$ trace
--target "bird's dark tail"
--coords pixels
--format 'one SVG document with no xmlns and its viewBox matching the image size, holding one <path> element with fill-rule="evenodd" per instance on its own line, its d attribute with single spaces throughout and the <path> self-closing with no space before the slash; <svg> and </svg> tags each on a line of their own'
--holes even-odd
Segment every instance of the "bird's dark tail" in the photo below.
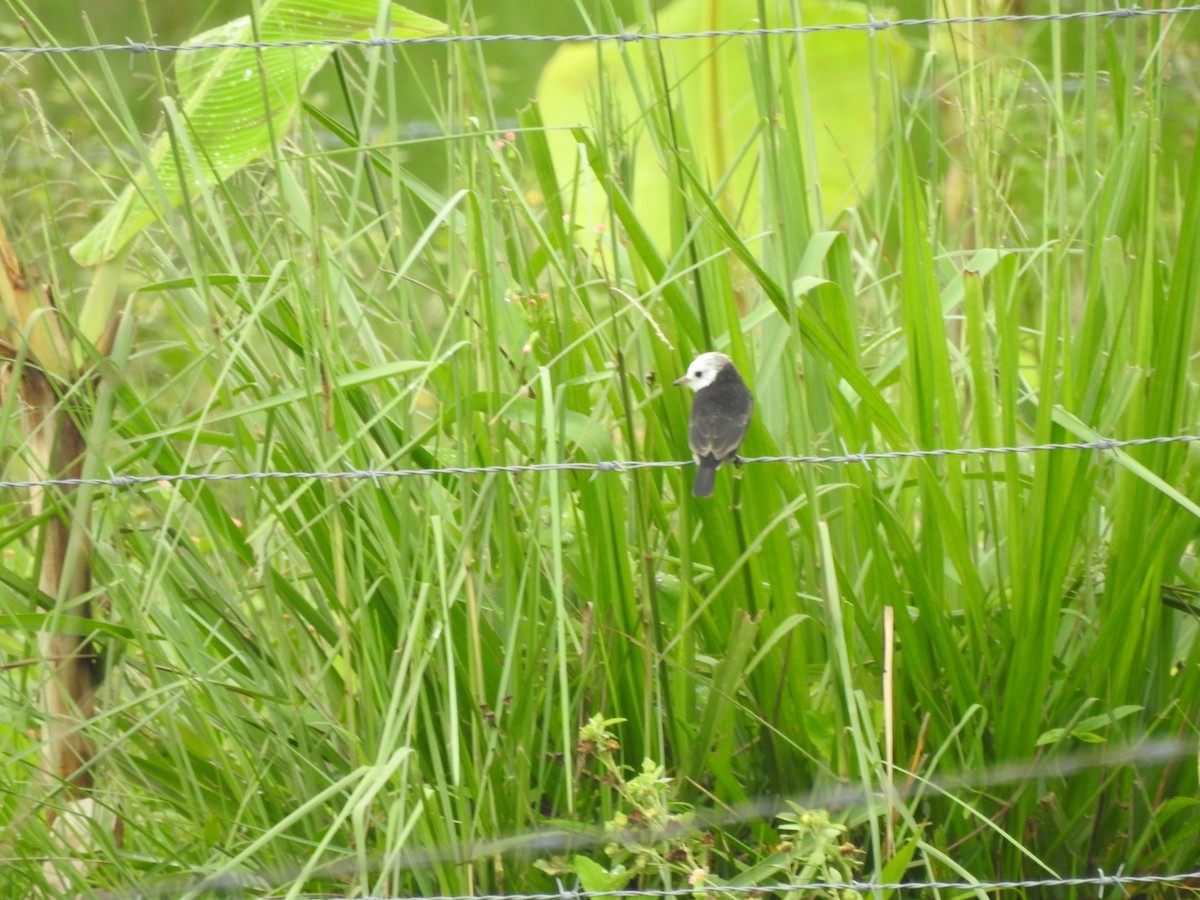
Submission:
<svg viewBox="0 0 1200 900">
<path fill-rule="evenodd" d="M 693 487 L 693 496 L 699 498 L 709 497 L 713 494 L 716 469 L 716 465 L 707 465 L 705 462 L 701 462 Z"/>
</svg>

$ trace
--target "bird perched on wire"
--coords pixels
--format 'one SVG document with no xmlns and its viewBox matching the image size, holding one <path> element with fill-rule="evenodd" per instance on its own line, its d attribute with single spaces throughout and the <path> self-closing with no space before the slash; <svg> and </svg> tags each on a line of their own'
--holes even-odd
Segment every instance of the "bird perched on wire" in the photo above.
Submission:
<svg viewBox="0 0 1200 900">
<path fill-rule="evenodd" d="M 673 385 L 689 387 L 694 393 L 689 424 L 689 445 L 700 468 L 692 488 L 694 497 L 708 497 L 713 493 L 716 469 L 723 463 L 732 460 L 738 462 L 737 452 L 747 432 L 754 405 L 753 397 L 730 357 L 718 352 L 706 352 L 697 357 L 690 365 L 685 375 L 674 381 Z"/>
</svg>

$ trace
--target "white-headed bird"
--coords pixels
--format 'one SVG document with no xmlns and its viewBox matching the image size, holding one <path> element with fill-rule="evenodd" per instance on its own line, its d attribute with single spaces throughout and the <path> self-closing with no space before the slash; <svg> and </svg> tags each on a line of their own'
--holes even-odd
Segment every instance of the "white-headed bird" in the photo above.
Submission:
<svg viewBox="0 0 1200 900">
<path fill-rule="evenodd" d="M 686 374 L 672 383 L 679 386 L 686 386 L 695 392 L 691 410 L 689 428 L 689 445 L 700 467 L 693 486 L 694 497 L 708 497 L 713 493 L 716 469 L 723 463 L 737 458 L 737 452 L 747 432 L 754 405 L 753 397 L 729 356 L 718 352 L 706 352 L 697 357 L 690 365 Z"/>
</svg>

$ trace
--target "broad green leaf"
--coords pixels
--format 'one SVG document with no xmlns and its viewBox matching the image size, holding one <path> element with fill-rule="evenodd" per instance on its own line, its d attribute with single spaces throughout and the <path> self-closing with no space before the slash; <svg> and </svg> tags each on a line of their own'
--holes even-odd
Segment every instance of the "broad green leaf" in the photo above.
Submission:
<svg viewBox="0 0 1200 900">
<path fill-rule="evenodd" d="M 1070 728 L 1055 728 L 1047 730 L 1037 739 L 1037 746 L 1044 746 L 1058 743 L 1069 737 L 1085 743 L 1104 743 L 1107 739 L 1096 733 L 1096 730 L 1105 728 L 1124 718 L 1141 711 L 1143 707 L 1136 705 L 1122 705 L 1110 712 L 1082 719 Z"/>
<path fill-rule="evenodd" d="M 920 841 L 918 835 L 914 835 L 911 839 L 907 841 L 895 851 L 891 858 L 885 864 L 881 872 L 881 881 L 894 884 L 902 882 L 914 855 L 919 848 Z M 905 891 L 883 891 L 883 897 L 887 900 L 894 896 L 903 896 Z"/>
<path fill-rule="evenodd" d="M 132 238 L 157 217 L 147 200 L 162 197 L 171 208 L 182 200 L 181 168 L 188 186 L 225 179 L 250 162 L 268 153 L 272 139 L 288 131 L 307 85 L 336 48 L 328 46 L 251 49 L 230 48 L 179 52 L 176 67 L 181 112 L 189 130 L 188 138 L 204 171 L 197 172 L 188 152 L 172 153 L 170 131 L 160 133 L 149 153 L 154 172 L 141 172 L 99 223 L 72 248 L 72 255 L 82 265 L 95 266 L 114 257 Z M 328 40 L 365 36 L 378 19 L 378 0 L 268 0 L 260 5 L 260 30 L 256 37 L 249 17 L 238 18 L 192 38 L 186 46 L 234 42 Z M 446 32 L 445 24 L 393 4 L 390 37 L 427 36 Z"/>
<path fill-rule="evenodd" d="M 638 872 L 636 869 L 626 870 L 619 866 L 612 871 L 607 870 L 594 861 L 581 855 L 575 855 L 572 860 L 572 867 L 579 879 L 584 891 L 588 892 L 621 891 Z"/>
<path fill-rule="evenodd" d="M 821 190 L 823 213 L 831 216 L 870 187 L 872 164 L 891 116 L 888 102 L 871 109 L 880 71 L 904 72 L 912 50 L 896 38 L 893 30 L 872 35 L 864 30 L 817 33 L 774 41 L 774 52 L 792 53 L 794 40 L 803 40 L 804 61 L 791 64 L 797 95 L 807 97 L 813 122 L 810 154 Z M 599 50 L 590 45 L 568 45 L 559 50 L 543 70 L 537 93 L 560 183 L 567 184 L 579 167 L 580 150 L 569 129 L 582 124 L 601 131 L 604 118 L 627 126 L 635 167 L 633 195 L 638 216 L 648 223 L 661 246 L 667 232 L 667 174 L 655 158 L 651 139 L 642 123 L 653 80 L 646 67 L 655 64 L 653 55 L 636 46 L 609 42 Z M 758 38 L 735 38 L 718 41 L 684 40 L 657 44 L 681 112 L 677 120 L 690 126 L 690 144 L 704 160 L 703 170 L 714 186 L 730 175 L 723 189 L 734 208 L 744 208 L 741 225 L 749 234 L 758 232 L 761 210 L 758 182 L 762 166 L 756 152 L 743 153 L 743 145 L 760 127 L 746 42 Z M 655 31 L 666 33 L 867 22 L 866 6 L 841 0 L 802 0 L 800 20 L 769 14 L 766 23 L 757 18 L 762 5 L 755 0 L 734 0 L 717 4 L 707 0 L 677 0 L 658 13 Z M 607 203 L 602 188 L 585 172 L 579 185 L 578 211 L 602 222 Z M 602 88 L 610 116 L 597 114 Z M 876 19 L 889 17 L 887 8 L 873 9 Z"/>
</svg>

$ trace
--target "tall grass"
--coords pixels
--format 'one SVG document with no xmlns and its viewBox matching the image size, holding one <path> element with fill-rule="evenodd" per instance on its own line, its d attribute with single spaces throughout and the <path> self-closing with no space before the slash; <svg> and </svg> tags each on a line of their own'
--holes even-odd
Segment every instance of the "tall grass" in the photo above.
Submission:
<svg viewBox="0 0 1200 900">
<path fill-rule="evenodd" d="M 689 470 L 199 483 L 94 493 L 96 566 L 108 650 L 96 798 L 124 822 L 124 847 L 110 843 L 76 890 L 281 896 L 543 890 L 551 883 L 532 863 L 563 848 L 530 835 L 551 826 L 575 833 L 574 852 L 606 864 L 604 825 L 625 808 L 577 733 L 597 713 L 615 719 L 613 755 L 635 773 L 645 757 L 664 766 L 675 801 L 715 811 L 713 878 L 772 881 L 784 795 L 827 809 L 859 849 L 862 877 L 985 879 L 1187 870 L 1200 857 L 1195 756 L 1198 680 L 1193 512 L 1172 495 L 1197 496 L 1197 468 L 1183 444 L 1132 449 L 721 470 L 712 501 L 692 500 Z M 391 86 L 405 81 L 402 53 L 339 53 L 345 109 L 309 119 L 258 168 L 198 194 L 142 239 L 114 357 L 100 367 L 89 436 L 90 474 L 338 470 L 685 457 L 687 399 L 668 385 L 702 349 L 731 351 L 759 400 L 746 455 L 969 447 L 1194 433 L 1194 307 L 1200 292 L 1200 168 L 1163 135 L 1196 132 L 1196 86 L 1170 66 L 1197 51 L 1167 18 L 931 32 L 912 72 L 877 71 L 878 102 L 892 109 L 871 190 L 831 222 L 818 211 L 805 139 L 806 97 L 790 76 L 800 40 L 747 39 L 761 124 L 739 151 L 761 159 L 762 234 L 749 234 L 701 173 L 662 45 L 628 50 L 659 160 L 623 157 L 626 124 L 600 96 L 601 129 L 576 133 L 609 207 L 599 223 L 559 183 L 539 108 L 524 109 L 511 141 L 490 99 L 486 50 L 474 44 L 451 49 L 438 137 L 404 140 Z M 58 801 L 36 774 L 38 714 L 32 669 L 14 664 L 2 678 L 4 896 L 44 894 L 49 839 L 39 805 Z M 4 493 L 3 649 L 12 662 L 35 656 L 37 531 L 12 490 Z M 23 251 L 69 284 L 59 184 L 47 184 L 38 211 L 7 205 L 29 228 Z M 114 64 L 102 55 L 80 62 L 42 60 L 106 115 L 94 127 L 133 145 L 128 102 L 83 67 Z M 663 164 L 673 173 L 665 246 L 632 196 L 632 167 Z M 884 679 L 894 688 L 895 795 L 885 796 Z M 65 155 L 69 138 L 27 102 L 22 114 Z M 442 155 L 446 184 L 417 180 L 410 159 Z M 895 612 L 895 671 L 884 672 L 884 610 Z M 1167 739 L 1185 748 L 1162 761 L 1143 749 Z M 686 884 L 662 865 L 644 885 Z M 26 131 L 4 162 L 34 151 Z"/>
</svg>

